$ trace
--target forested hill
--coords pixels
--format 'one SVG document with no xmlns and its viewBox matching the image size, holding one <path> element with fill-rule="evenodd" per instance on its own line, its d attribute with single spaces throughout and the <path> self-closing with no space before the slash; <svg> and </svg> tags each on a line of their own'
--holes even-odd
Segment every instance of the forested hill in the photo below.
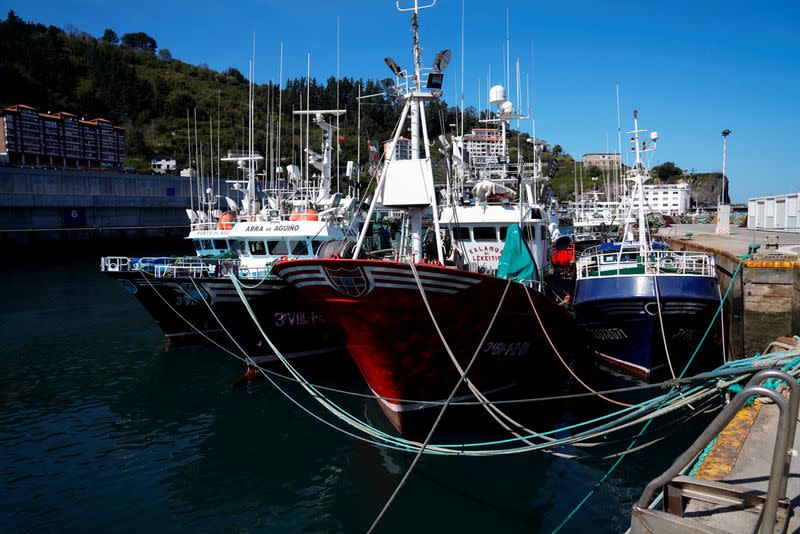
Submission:
<svg viewBox="0 0 800 534">
<path fill-rule="evenodd" d="M 187 143 L 186 139 L 187 111 L 197 108 L 199 137 L 207 146 L 209 116 L 213 115 L 214 129 L 219 115 L 221 124 L 221 150 L 240 148 L 246 138 L 248 81 L 235 67 L 219 73 L 205 65 L 191 65 L 174 58 L 167 49 L 159 48 L 155 38 L 144 33 L 125 34 L 119 37 L 110 28 L 99 37 L 71 28 L 64 29 L 24 21 L 10 11 L 0 22 L 0 105 L 27 104 L 45 111 L 69 111 L 85 117 L 106 117 L 126 127 L 128 164 L 142 166 L 153 154 L 164 152 L 177 158 L 180 165 L 186 165 Z M 360 83 L 362 94 L 381 93 L 378 81 L 341 78 L 339 84 L 340 106 L 348 111 L 341 121 L 342 149 L 341 164 L 356 157 L 357 92 Z M 368 137 L 375 142 L 383 142 L 390 137 L 400 111 L 395 104 L 380 97 L 363 102 L 361 111 L 362 143 Z M 305 108 L 306 80 L 288 80 L 282 96 L 282 156 L 286 165 L 299 157 L 299 123 L 292 132 L 292 109 L 300 109 L 301 93 Z M 277 124 L 278 92 L 275 86 L 262 84 L 255 87 L 255 145 L 261 152 L 265 149 L 268 109 L 275 109 L 271 119 Z M 336 109 L 336 80 L 332 77 L 323 81 L 310 79 L 311 109 Z M 455 123 L 455 110 L 442 102 L 442 120 L 431 120 L 432 138 L 441 134 L 439 125 Z M 474 109 L 465 114 L 467 128 L 476 123 Z M 365 143 L 362 147 L 362 160 L 367 158 Z"/>
<path fill-rule="evenodd" d="M 221 150 L 244 148 L 246 141 L 248 81 L 235 67 L 219 73 L 205 65 L 191 65 L 174 58 L 167 49 L 158 47 L 156 38 L 142 32 L 118 35 L 110 28 L 97 37 L 70 27 L 65 29 L 24 21 L 9 10 L 5 20 L 0 19 L 0 106 L 27 104 L 46 112 L 68 111 L 87 118 L 105 117 L 127 128 L 127 164 L 148 172 L 150 157 L 161 153 L 176 157 L 181 168 L 187 165 L 187 111 L 192 115 L 192 129 L 196 108 L 198 136 L 203 147 L 209 144 L 209 117 L 213 116 L 215 144 L 219 133 Z M 300 109 L 308 88 L 312 109 L 336 109 L 336 78 L 331 77 L 323 81 L 312 78 L 307 89 L 305 79 L 288 80 L 282 92 L 281 147 L 282 165 L 301 162 L 301 143 L 298 121 L 293 120 L 292 109 Z M 363 94 L 382 93 L 380 81 L 346 78 L 339 79 L 339 103 L 348 112 L 340 119 L 342 152 L 339 159 L 343 171 L 347 160 L 357 160 L 358 86 Z M 363 101 L 361 108 L 362 163 L 367 160 L 366 138 L 381 144 L 390 137 L 401 112 L 395 102 L 378 97 Z M 265 149 L 267 124 L 278 122 L 278 88 L 269 83 L 255 86 L 255 147 L 262 153 Z M 542 155 L 546 172 L 554 159 L 559 162 L 552 183 L 560 199 L 572 198 L 576 167 L 573 158 L 554 143 L 552 150 Z M 440 101 L 429 115 L 429 132 L 435 141 L 443 129 L 457 122 L 457 109 Z M 512 130 L 509 156 L 516 161 L 518 146 L 527 162 L 532 160 L 532 149 L 524 132 L 518 138 Z M 590 169 L 579 175 L 585 190 L 603 186 L 603 175 Z M 464 122 L 466 132 L 478 125 L 476 109 L 465 109 Z M 445 174 L 437 144 L 432 151 L 435 175 L 442 178 Z M 319 129 L 311 128 L 312 149 L 319 144 Z M 231 176 L 235 172 L 232 166 L 222 166 L 223 175 Z M 206 161 L 210 155 L 204 147 Z M 221 128 L 217 131 L 218 116 Z"/>
</svg>

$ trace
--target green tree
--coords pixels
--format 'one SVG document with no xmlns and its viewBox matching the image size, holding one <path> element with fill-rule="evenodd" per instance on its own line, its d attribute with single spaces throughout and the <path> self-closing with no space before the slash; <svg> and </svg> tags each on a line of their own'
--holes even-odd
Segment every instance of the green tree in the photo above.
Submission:
<svg viewBox="0 0 800 534">
<path fill-rule="evenodd" d="M 100 41 L 112 44 L 118 44 L 119 40 L 118 36 L 114 30 L 110 28 L 106 28 L 103 34 Z"/>
<path fill-rule="evenodd" d="M 652 169 L 659 181 L 665 181 L 675 176 L 681 176 L 684 172 L 681 168 L 677 167 L 673 162 L 666 162 L 662 164 L 657 166 Z"/>
<path fill-rule="evenodd" d="M 127 47 L 133 49 L 153 52 L 157 49 L 157 44 L 154 38 L 143 32 L 137 32 L 133 33 L 128 33 L 123 35 L 121 39 L 122 44 Z"/>
<path fill-rule="evenodd" d="M 158 52 L 158 59 L 165 62 L 169 62 L 173 60 L 173 58 L 169 49 L 164 48 L 160 48 Z"/>
<path fill-rule="evenodd" d="M 563 151 L 563 149 L 560 144 L 559 146 L 558 144 L 554 146 L 552 150 L 552 154 L 557 156 L 561 154 Z"/>
</svg>

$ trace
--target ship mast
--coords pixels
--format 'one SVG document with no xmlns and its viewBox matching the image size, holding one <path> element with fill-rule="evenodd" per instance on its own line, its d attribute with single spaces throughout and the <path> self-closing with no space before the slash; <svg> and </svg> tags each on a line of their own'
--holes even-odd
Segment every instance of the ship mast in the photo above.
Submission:
<svg viewBox="0 0 800 534">
<path fill-rule="evenodd" d="M 631 204 L 629 212 L 629 219 L 633 212 L 633 203 L 638 199 L 638 212 L 639 248 L 642 256 L 646 255 L 649 248 L 647 233 L 645 210 L 645 197 L 643 189 L 643 182 L 649 178 L 647 169 L 642 160 L 642 153 L 654 151 L 658 137 L 658 133 L 654 131 L 650 133 L 651 146 L 648 148 L 645 140 L 641 144 L 639 134 L 648 131 L 638 129 L 638 110 L 633 110 L 634 122 L 634 130 L 628 133 L 634 135 L 631 139 L 634 146 L 633 149 L 635 153 L 635 161 L 632 169 L 629 173 L 629 179 L 634 182 L 634 188 L 630 200 Z M 626 221 L 625 234 L 627 234 L 629 221 Z"/>
<path fill-rule="evenodd" d="M 404 209 L 409 213 L 412 262 L 423 259 L 423 230 L 422 221 L 424 212 L 430 207 L 432 211 L 436 252 L 436 258 L 443 264 L 443 249 L 439 225 L 439 216 L 430 158 L 430 145 L 426 123 L 424 103 L 437 97 L 437 90 L 441 94 L 442 72 L 449 60 L 450 51 L 443 51 L 438 54 L 433 68 L 422 69 L 421 64 L 421 49 L 419 41 L 419 11 L 433 7 L 437 0 L 425 5 L 420 5 L 418 0 L 414 0 L 414 7 L 402 9 L 397 1 L 397 9 L 401 12 L 413 11 L 411 22 L 413 33 L 413 74 L 409 75 L 390 58 L 384 59 L 397 78 L 397 85 L 393 88 L 405 102 L 401 116 L 389 145 L 393 148 L 384 166 L 363 227 L 355 248 L 354 258 L 360 254 L 368 226 L 379 198 L 384 207 Z M 411 160 L 401 161 L 397 157 L 397 148 L 406 118 L 410 118 Z M 420 158 L 420 132 L 425 146 L 424 158 Z M 422 79 L 423 70 L 427 72 L 428 80 L 424 85 Z"/>
</svg>

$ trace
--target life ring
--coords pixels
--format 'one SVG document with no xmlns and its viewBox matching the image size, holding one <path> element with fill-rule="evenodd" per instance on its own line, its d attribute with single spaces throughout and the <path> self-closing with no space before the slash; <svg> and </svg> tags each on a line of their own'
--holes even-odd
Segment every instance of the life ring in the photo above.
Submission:
<svg viewBox="0 0 800 534">
<path fill-rule="evenodd" d="M 232 230 L 234 225 L 235 218 L 235 214 L 230 211 L 226 211 L 220 215 L 218 225 L 218 229 L 223 230 Z"/>
<path fill-rule="evenodd" d="M 301 212 L 295 212 L 291 213 L 289 220 L 292 221 L 316 221 L 319 219 L 316 211 L 312 209 L 308 209 Z"/>
</svg>

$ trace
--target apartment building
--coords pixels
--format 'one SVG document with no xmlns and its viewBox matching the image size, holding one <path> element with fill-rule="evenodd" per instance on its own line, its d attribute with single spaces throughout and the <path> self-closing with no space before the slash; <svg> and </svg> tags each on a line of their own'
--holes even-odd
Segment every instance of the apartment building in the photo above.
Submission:
<svg viewBox="0 0 800 534">
<path fill-rule="evenodd" d="M 411 140 L 407 138 L 399 137 L 396 143 L 396 160 L 410 160 L 412 157 L 412 153 Z M 384 154 L 385 160 L 390 160 L 392 157 L 393 150 L 395 146 L 394 140 L 384 143 Z"/>
<path fill-rule="evenodd" d="M 61 112 L 53 114 L 40 112 L 35 108 L 24 105 L 15 105 L 4 108 L 0 117 L 0 154 L 6 154 L 10 163 L 25 165 L 35 165 L 76 168 L 91 168 L 122 167 L 125 157 L 125 130 L 106 119 L 100 118 L 85 120 L 67 112 Z"/>
<path fill-rule="evenodd" d="M 502 133 L 499 129 L 485 128 L 473 129 L 471 133 L 463 135 L 464 148 L 467 154 L 470 162 L 475 165 L 498 163 L 502 162 L 503 150 Z"/>
</svg>

